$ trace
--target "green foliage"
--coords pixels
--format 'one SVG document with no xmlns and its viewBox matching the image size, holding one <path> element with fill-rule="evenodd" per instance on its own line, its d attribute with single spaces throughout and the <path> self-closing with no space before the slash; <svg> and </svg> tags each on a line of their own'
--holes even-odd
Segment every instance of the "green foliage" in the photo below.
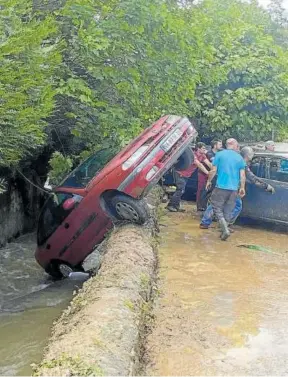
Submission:
<svg viewBox="0 0 288 377">
<path fill-rule="evenodd" d="M 124 145 L 153 120 L 165 113 L 189 113 L 185 98 L 193 97 L 198 77 L 196 65 L 191 64 L 195 56 L 203 56 L 203 51 L 193 49 L 196 37 L 188 34 L 187 26 L 178 12 L 171 13 L 163 0 L 148 0 L 144 1 L 132 0 L 99 2 L 101 1 L 67 1 L 65 6 L 60 12 L 62 19 L 62 36 L 66 41 L 67 47 L 64 61 L 65 71 L 65 79 L 61 80 L 58 90 L 59 95 L 66 98 L 67 110 L 59 114 L 58 123 L 67 123 L 68 117 L 74 135 L 83 140 L 88 148 L 93 150 L 101 145 L 107 146 L 116 144 Z"/>
<path fill-rule="evenodd" d="M 45 118 L 55 109 L 54 95 L 55 69 L 61 61 L 61 55 L 57 49 L 57 42 L 55 38 L 57 34 L 57 25 L 53 16 L 48 16 L 44 19 L 32 18 L 32 1 L 7 0 L 0 8 L 0 28 L 1 32 L 0 47 L 0 74 L 1 78 L 0 89 L 0 150 L 1 158 L 0 163 L 4 165 L 13 165 L 27 153 L 31 153 L 45 142 Z"/>
<path fill-rule="evenodd" d="M 65 353 L 61 353 L 58 358 L 56 358 L 49 360 L 44 360 L 40 365 L 33 364 L 31 365 L 33 370 L 33 376 L 41 376 L 41 372 L 43 371 L 56 368 L 56 370 L 60 368 L 64 370 L 69 372 L 69 376 L 103 376 L 104 374 L 103 370 L 94 362 L 88 363 L 79 356 L 73 357 Z"/>
<path fill-rule="evenodd" d="M 7 190 L 7 180 L 6 182 L 5 178 L 0 178 L 0 195 L 6 192 Z"/>
<path fill-rule="evenodd" d="M 211 20 L 211 26 L 206 34 L 207 43 L 212 43 L 215 51 L 212 62 L 205 62 L 203 67 L 207 73 L 206 77 L 197 88 L 197 95 L 196 114 L 201 123 L 201 135 L 208 136 L 214 134 L 224 137 L 233 136 L 243 140 L 260 140 L 266 137 L 270 138 L 273 129 L 279 136 L 287 133 L 288 88 L 287 51 L 277 44 L 272 34 L 268 34 L 271 26 L 271 18 L 266 12 L 253 3 L 249 4 L 238 1 L 228 1 L 224 0 L 216 2 L 207 0 L 203 2 L 197 10 L 197 15 L 202 12 Z"/>
<path fill-rule="evenodd" d="M 63 156 L 60 152 L 54 152 L 50 160 L 49 159 L 49 164 L 51 169 L 49 175 L 52 185 L 58 185 L 65 177 L 70 171 L 73 165 L 73 162 L 71 158 Z"/>
<path fill-rule="evenodd" d="M 287 20 L 281 16 L 281 0 L 274 0 L 271 11 L 266 11 L 258 6 L 256 1 L 224 0 L 204 0 L 196 3 L 192 0 L 66 0 L 41 2 L 37 0 L 7 0 L 0 9 L 0 72 L 1 76 L 0 93 L 0 164 L 12 166 L 22 159 L 40 150 L 40 146 L 48 143 L 51 148 L 79 157 L 104 147 L 123 146 L 151 122 L 165 113 L 176 113 L 197 118 L 201 137 L 234 136 L 242 140 L 258 140 L 270 136 L 273 129 L 278 138 L 287 136 L 288 79 L 287 32 Z M 73 163 L 57 153 L 52 159 L 53 170 L 51 178 L 58 182 L 62 165 L 65 173 Z"/>
</svg>

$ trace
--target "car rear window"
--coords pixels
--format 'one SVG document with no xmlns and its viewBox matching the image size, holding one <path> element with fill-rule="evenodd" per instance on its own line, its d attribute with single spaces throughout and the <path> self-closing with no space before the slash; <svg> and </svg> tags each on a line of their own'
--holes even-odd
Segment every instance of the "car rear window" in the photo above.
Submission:
<svg viewBox="0 0 288 377">
<path fill-rule="evenodd" d="M 109 148 L 103 149 L 97 152 L 91 156 L 80 165 L 61 183 L 61 187 L 65 187 L 82 188 L 86 187 L 88 184 L 104 167 L 119 151 L 118 147 L 113 148 Z"/>
<path fill-rule="evenodd" d="M 64 201 L 70 198 L 75 198 L 78 203 L 83 197 L 78 196 L 68 193 L 55 193 L 49 197 L 44 206 L 41 212 L 38 224 L 37 238 L 37 242 L 39 246 L 43 245 L 48 238 L 55 232 L 58 227 L 65 219 L 71 212 L 73 210 L 65 210 L 62 205 Z"/>
</svg>

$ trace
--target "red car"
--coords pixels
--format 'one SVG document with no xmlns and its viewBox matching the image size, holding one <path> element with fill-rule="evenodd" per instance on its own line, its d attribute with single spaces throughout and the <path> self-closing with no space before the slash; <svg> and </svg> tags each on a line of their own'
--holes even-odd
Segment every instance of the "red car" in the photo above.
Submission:
<svg viewBox="0 0 288 377">
<path fill-rule="evenodd" d="M 81 264 L 95 246 L 102 241 L 106 232 L 112 225 L 114 220 L 124 220 L 142 224 L 146 221 L 149 216 L 145 203 L 141 200 L 149 191 L 174 164 L 178 164 L 178 169 L 184 169 L 192 162 L 193 153 L 188 146 L 198 134 L 188 119 L 179 116 L 169 115 L 161 118 L 143 132 L 118 154 L 110 149 L 100 150 L 90 157 L 74 170 L 52 193 L 42 209 L 38 223 L 36 260 L 45 270 L 49 274 L 55 277 L 65 277 L 73 270 L 81 270 Z"/>
</svg>

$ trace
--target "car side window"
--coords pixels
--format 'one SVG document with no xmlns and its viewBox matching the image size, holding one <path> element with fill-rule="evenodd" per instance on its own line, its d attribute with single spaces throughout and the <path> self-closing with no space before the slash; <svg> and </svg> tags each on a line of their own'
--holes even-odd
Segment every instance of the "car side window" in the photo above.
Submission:
<svg viewBox="0 0 288 377">
<path fill-rule="evenodd" d="M 61 185 L 63 187 L 84 188 L 118 152 L 118 147 L 113 148 L 109 148 L 103 149 L 97 152 L 91 156 L 75 169 L 65 180 Z"/>
<path fill-rule="evenodd" d="M 258 177 L 261 178 L 265 178 L 266 176 L 266 162 L 265 157 L 255 156 L 253 159 L 250 166 L 250 170 Z"/>
<path fill-rule="evenodd" d="M 269 179 L 282 182 L 288 182 L 288 159 L 276 157 L 271 157 L 273 158 L 269 158 Z"/>
</svg>

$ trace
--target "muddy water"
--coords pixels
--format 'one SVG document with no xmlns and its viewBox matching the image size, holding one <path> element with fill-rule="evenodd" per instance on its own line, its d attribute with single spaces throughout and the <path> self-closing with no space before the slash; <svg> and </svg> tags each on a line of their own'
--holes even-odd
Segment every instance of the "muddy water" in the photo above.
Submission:
<svg viewBox="0 0 288 377">
<path fill-rule="evenodd" d="M 155 326 L 148 340 L 147 369 L 145 375 L 283 375 L 288 373 L 288 239 L 286 233 L 278 233 L 259 227 L 239 227 L 228 242 L 219 241 L 218 229 L 200 230 L 198 218 L 192 206 L 188 206 L 185 214 L 167 214 L 162 220 L 160 247 L 160 276 L 159 287 L 160 293 L 155 310 Z M 236 247 L 243 243 L 260 245 L 272 250 L 274 254 Z"/>
<path fill-rule="evenodd" d="M 44 272 L 36 263 L 34 259 L 35 242 L 33 234 L 21 237 L 15 242 L 9 244 L 0 250 L 0 368 L 0 375 L 31 375 L 30 363 L 39 362 L 50 333 L 50 329 L 53 322 L 67 305 L 79 283 L 67 280 L 66 281 L 52 282 Z"/>
</svg>

